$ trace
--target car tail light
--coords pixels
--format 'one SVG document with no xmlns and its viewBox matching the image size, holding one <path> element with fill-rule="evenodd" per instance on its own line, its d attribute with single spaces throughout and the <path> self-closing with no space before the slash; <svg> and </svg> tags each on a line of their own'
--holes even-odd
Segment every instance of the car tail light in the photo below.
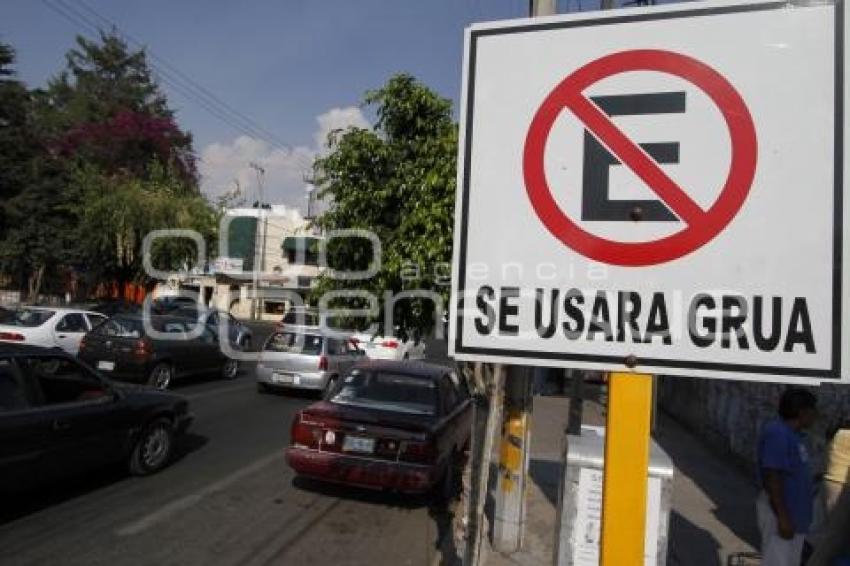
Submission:
<svg viewBox="0 0 850 566">
<path fill-rule="evenodd" d="M 153 352 L 151 343 L 149 339 L 145 338 L 140 338 L 142 339 L 137 340 L 133 350 L 133 354 L 140 357 L 146 357 L 150 356 Z"/>
<path fill-rule="evenodd" d="M 79 350 L 81 351 L 85 349 L 87 345 L 86 346 L 86 341 L 85 336 L 81 338 L 79 345 Z"/>
<path fill-rule="evenodd" d="M 437 452 L 435 444 L 431 441 L 421 442 L 417 441 L 404 442 L 401 452 L 400 459 L 407 462 L 423 464 L 432 464 L 436 462 L 437 456 Z"/>
<path fill-rule="evenodd" d="M 19 333 L 13 332 L 0 332 L 0 340 L 17 341 L 25 341 L 25 336 Z"/>
<path fill-rule="evenodd" d="M 294 418 L 291 431 L 291 445 L 295 447 L 317 449 L 322 430 L 318 427 L 303 421 L 303 416 L 300 412 Z"/>
<path fill-rule="evenodd" d="M 385 340 L 381 343 L 383 347 L 395 349 L 399 346 L 399 342 L 396 340 L 389 339 L 391 340 Z"/>
<path fill-rule="evenodd" d="M 319 362 L 318 369 L 322 371 L 327 371 L 329 366 L 328 363 L 328 358 L 324 355 L 320 357 Z"/>
</svg>

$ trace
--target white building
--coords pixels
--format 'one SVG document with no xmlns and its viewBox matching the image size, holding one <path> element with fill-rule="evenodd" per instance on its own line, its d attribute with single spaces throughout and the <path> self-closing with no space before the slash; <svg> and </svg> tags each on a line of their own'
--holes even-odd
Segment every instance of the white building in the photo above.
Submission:
<svg viewBox="0 0 850 566">
<path fill-rule="evenodd" d="M 155 295 L 175 294 L 181 290 L 196 292 L 203 303 L 228 311 L 241 318 L 258 318 L 278 321 L 290 303 L 298 297 L 305 298 L 320 273 L 318 265 L 320 238 L 299 211 L 282 205 L 272 205 L 267 208 L 236 208 L 227 211 L 220 226 L 219 257 L 212 259 L 204 273 L 186 277 L 177 277 L 159 286 Z"/>
</svg>

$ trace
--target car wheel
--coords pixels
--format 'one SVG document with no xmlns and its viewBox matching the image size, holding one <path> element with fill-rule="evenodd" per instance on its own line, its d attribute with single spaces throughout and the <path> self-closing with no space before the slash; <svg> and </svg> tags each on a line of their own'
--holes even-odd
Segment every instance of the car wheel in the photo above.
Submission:
<svg viewBox="0 0 850 566">
<path fill-rule="evenodd" d="M 162 362 L 155 365 L 149 374 L 148 384 L 153 387 L 162 390 L 168 389 L 173 378 L 174 370 L 170 364 L 166 362 Z"/>
<path fill-rule="evenodd" d="M 141 476 L 153 474 L 161 470 L 169 463 L 172 454 L 174 437 L 173 428 L 169 420 L 162 418 L 156 420 L 146 427 L 140 436 L 131 453 L 129 467 L 132 474 Z"/>
<path fill-rule="evenodd" d="M 238 361 L 229 357 L 224 363 L 221 370 L 221 376 L 225 379 L 230 380 L 235 379 L 238 375 L 239 368 Z"/>
</svg>

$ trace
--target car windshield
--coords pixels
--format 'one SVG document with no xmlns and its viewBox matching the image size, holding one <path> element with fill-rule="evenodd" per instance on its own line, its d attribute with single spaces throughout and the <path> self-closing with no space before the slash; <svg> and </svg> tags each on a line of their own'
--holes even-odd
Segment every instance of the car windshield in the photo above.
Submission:
<svg viewBox="0 0 850 566">
<path fill-rule="evenodd" d="M 5 322 L 7 325 L 23 327 L 37 327 L 42 325 L 54 315 L 56 311 L 48 310 L 23 308 L 16 311 L 11 319 Z"/>
<path fill-rule="evenodd" d="M 143 336 L 144 330 L 142 321 L 137 319 L 128 319 L 112 318 L 101 324 L 95 328 L 94 332 L 99 335 L 122 338 L 139 338 Z"/>
<path fill-rule="evenodd" d="M 318 355 L 322 352 L 323 337 L 318 335 L 306 334 L 291 332 L 279 332 L 273 334 L 269 339 L 264 350 L 272 352 L 295 353 L 310 355 Z"/>
<path fill-rule="evenodd" d="M 435 415 L 437 404 L 437 389 L 435 383 L 430 379 L 401 374 L 354 369 L 343 381 L 330 398 L 331 403 L 423 415 Z"/>
</svg>

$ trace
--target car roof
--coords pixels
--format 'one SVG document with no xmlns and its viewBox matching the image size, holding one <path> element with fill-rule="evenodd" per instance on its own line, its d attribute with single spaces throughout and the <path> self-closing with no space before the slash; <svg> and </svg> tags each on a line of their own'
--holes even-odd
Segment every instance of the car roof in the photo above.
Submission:
<svg viewBox="0 0 850 566">
<path fill-rule="evenodd" d="M 370 370 L 390 372 L 402 374 L 410 376 L 435 379 L 444 374 L 454 371 L 453 368 L 441 365 L 419 361 L 399 360 L 384 360 L 375 359 L 361 361 L 355 364 L 352 369 Z"/>
<path fill-rule="evenodd" d="M 158 314 L 148 313 L 150 314 L 130 312 L 132 313 L 119 313 L 114 315 L 111 319 L 120 320 L 136 320 L 141 321 L 145 318 L 158 321 L 174 321 L 185 322 L 186 317 L 172 314 Z"/>
<path fill-rule="evenodd" d="M 61 314 L 76 313 L 89 314 L 103 316 L 102 314 L 85 309 L 70 307 L 56 307 L 40 305 L 22 305 L 10 310 L 25 309 L 39 311 L 52 311 Z"/>
</svg>

